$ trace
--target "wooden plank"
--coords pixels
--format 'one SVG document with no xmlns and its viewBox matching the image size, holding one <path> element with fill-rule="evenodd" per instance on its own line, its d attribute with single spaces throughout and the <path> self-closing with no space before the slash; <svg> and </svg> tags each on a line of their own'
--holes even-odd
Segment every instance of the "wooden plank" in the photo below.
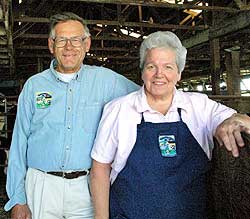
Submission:
<svg viewBox="0 0 250 219">
<path fill-rule="evenodd" d="M 191 26 L 184 25 L 166 24 L 162 24 L 143 22 L 124 22 L 120 21 L 100 20 L 85 20 L 87 24 L 98 24 L 114 26 L 118 26 L 137 27 L 159 28 L 160 29 L 173 29 L 192 30 L 203 30 L 207 28 L 203 25 Z M 48 18 L 36 17 L 17 17 L 13 19 L 17 22 L 30 23 L 49 23 L 49 19 Z"/>
<path fill-rule="evenodd" d="M 59 2 L 63 1 L 64 2 L 81 2 L 92 3 L 111 4 L 131 5 L 134 6 L 141 6 L 154 7 L 167 8 L 179 10 L 192 9 L 202 10 L 209 11 L 222 11 L 230 13 L 234 13 L 240 10 L 238 9 L 229 7 L 211 6 L 203 6 L 188 4 L 173 4 L 166 2 L 160 2 L 144 0 L 56 0 Z"/>
</svg>

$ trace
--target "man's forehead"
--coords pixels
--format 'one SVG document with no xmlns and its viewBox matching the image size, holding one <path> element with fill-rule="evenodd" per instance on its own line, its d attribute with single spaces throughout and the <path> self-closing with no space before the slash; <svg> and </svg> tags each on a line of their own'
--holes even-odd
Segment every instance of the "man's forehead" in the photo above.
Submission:
<svg viewBox="0 0 250 219">
<path fill-rule="evenodd" d="M 55 31 L 56 35 L 62 35 L 66 34 L 68 36 L 74 36 L 78 35 L 78 36 L 83 34 L 84 32 L 84 28 L 82 24 L 79 21 L 69 20 L 70 21 L 60 22 L 55 26 Z"/>
</svg>

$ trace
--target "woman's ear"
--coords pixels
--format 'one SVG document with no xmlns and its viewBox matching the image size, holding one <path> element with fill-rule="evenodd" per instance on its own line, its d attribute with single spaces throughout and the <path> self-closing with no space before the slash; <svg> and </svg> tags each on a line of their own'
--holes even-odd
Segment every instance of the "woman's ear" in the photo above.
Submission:
<svg viewBox="0 0 250 219">
<path fill-rule="evenodd" d="M 177 82 L 181 80 L 181 73 L 182 72 L 178 73 Z"/>
</svg>

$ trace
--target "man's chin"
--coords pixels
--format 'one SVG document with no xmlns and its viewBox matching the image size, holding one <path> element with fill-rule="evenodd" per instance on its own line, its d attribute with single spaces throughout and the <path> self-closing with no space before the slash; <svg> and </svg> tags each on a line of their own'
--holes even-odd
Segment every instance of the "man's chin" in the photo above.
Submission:
<svg viewBox="0 0 250 219">
<path fill-rule="evenodd" d="M 62 73 L 73 73 L 77 72 L 80 68 L 81 67 L 71 66 L 64 66 L 63 68 L 59 68 L 58 71 Z"/>
</svg>

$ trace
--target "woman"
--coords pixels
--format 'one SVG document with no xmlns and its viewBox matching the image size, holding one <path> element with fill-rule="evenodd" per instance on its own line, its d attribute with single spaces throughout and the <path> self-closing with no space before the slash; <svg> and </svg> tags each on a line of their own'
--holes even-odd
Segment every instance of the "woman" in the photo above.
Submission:
<svg viewBox="0 0 250 219">
<path fill-rule="evenodd" d="M 211 152 L 213 145 L 213 136 L 219 124 L 226 120 L 226 127 L 230 126 L 226 119 L 235 114 L 234 110 L 209 99 L 206 95 L 195 93 L 185 93 L 176 89 L 175 85 L 181 78 L 181 73 L 184 69 L 187 51 L 182 45 L 179 39 L 173 32 L 157 32 L 150 35 L 143 42 L 140 49 L 140 66 L 142 70 L 142 78 L 144 85 L 140 90 L 115 100 L 106 105 L 102 117 L 94 146 L 92 151 L 93 165 L 91 175 L 92 192 L 95 210 L 95 218 L 163 219 L 168 218 L 206 218 L 205 210 L 206 206 L 205 176 L 208 161 L 211 157 Z"/>
</svg>

